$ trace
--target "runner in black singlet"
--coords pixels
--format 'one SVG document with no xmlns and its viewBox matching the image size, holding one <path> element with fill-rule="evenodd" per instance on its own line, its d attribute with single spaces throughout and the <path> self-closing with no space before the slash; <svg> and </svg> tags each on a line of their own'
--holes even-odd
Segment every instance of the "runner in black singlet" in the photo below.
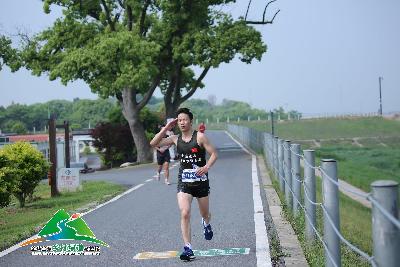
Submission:
<svg viewBox="0 0 400 267">
<path fill-rule="evenodd" d="M 150 143 L 151 147 L 171 145 L 176 144 L 177 150 L 180 160 L 180 165 L 178 177 L 177 195 L 178 203 L 181 215 L 181 228 L 184 244 L 184 250 L 180 256 L 181 260 L 189 261 L 195 258 L 192 250 L 191 241 L 190 225 L 191 205 L 193 197 L 197 198 L 199 208 L 202 219 L 203 232 L 206 240 L 211 240 L 213 236 L 213 232 L 210 224 L 209 201 L 209 194 L 210 190 L 208 176 L 208 171 L 217 159 L 217 154 L 215 148 L 209 141 L 205 134 L 193 130 L 192 125 L 193 115 L 188 108 L 182 108 L 177 111 L 177 118 L 169 123 L 154 137 Z M 166 132 L 172 129 L 178 123 L 181 134 L 163 138 Z M 210 156 L 208 163 L 205 157 L 206 151 Z"/>
</svg>

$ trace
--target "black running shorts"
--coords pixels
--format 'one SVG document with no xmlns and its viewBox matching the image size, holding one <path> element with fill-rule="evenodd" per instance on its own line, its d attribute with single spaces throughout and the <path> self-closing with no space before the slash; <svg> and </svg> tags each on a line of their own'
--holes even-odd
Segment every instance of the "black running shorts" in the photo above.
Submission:
<svg viewBox="0 0 400 267">
<path fill-rule="evenodd" d="M 191 183 L 187 183 L 181 182 L 181 180 L 178 181 L 177 192 L 182 192 L 187 193 L 193 196 L 193 197 L 200 198 L 208 196 L 210 193 L 209 180 L 196 182 Z"/>
<path fill-rule="evenodd" d="M 157 152 L 157 161 L 158 165 L 162 165 L 166 162 L 170 163 L 170 155 L 169 150 L 167 150 L 163 153 Z"/>
</svg>

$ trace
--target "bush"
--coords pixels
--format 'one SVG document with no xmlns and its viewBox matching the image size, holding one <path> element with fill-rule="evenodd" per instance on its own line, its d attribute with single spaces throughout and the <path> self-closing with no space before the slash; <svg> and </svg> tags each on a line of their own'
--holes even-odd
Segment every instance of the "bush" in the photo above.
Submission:
<svg viewBox="0 0 400 267">
<path fill-rule="evenodd" d="M 94 140 L 92 145 L 95 146 L 102 155 L 103 163 L 108 166 L 118 165 L 124 162 L 130 161 L 131 162 L 136 160 L 136 155 L 134 147 L 133 139 L 130 131 L 129 126 L 116 123 L 99 123 L 93 130 L 91 134 Z"/>
<path fill-rule="evenodd" d="M 2 150 L 0 150 L 0 158 L 6 159 L 5 166 L 1 168 L 1 169 L 5 177 L 9 177 L 12 184 L 10 185 L 11 193 L 19 200 L 20 207 L 24 207 L 26 198 L 27 196 L 32 195 L 34 190 L 44 176 L 45 176 L 49 169 L 49 164 L 40 152 L 30 144 L 26 142 L 18 142 L 4 146 Z"/>
<path fill-rule="evenodd" d="M 8 205 L 10 202 L 11 193 L 12 189 L 12 181 L 11 181 L 9 176 L 7 176 L 5 172 L 6 162 L 6 158 L 2 155 L 0 155 L 0 207 L 4 207 Z"/>
</svg>

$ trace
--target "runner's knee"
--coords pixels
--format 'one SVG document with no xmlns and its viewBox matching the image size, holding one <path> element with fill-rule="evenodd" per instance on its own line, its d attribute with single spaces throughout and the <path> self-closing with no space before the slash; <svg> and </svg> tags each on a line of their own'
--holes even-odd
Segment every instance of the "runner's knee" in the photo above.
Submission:
<svg viewBox="0 0 400 267">
<path fill-rule="evenodd" d="M 190 219 L 190 210 L 186 209 L 182 209 L 184 210 L 181 210 L 181 218 L 186 220 Z"/>
</svg>

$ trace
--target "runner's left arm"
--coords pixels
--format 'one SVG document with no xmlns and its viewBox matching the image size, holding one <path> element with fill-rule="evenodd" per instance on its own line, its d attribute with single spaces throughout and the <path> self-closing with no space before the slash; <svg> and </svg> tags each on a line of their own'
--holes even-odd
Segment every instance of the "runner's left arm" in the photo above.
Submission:
<svg viewBox="0 0 400 267">
<path fill-rule="evenodd" d="M 210 155 L 210 157 L 208 161 L 205 166 L 201 167 L 197 169 L 196 174 L 201 176 L 208 172 L 211 167 L 213 166 L 216 161 L 218 157 L 218 156 L 217 152 L 215 148 L 209 141 L 205 134 L 199 134 L 200 143 Z"/>
</svg>

